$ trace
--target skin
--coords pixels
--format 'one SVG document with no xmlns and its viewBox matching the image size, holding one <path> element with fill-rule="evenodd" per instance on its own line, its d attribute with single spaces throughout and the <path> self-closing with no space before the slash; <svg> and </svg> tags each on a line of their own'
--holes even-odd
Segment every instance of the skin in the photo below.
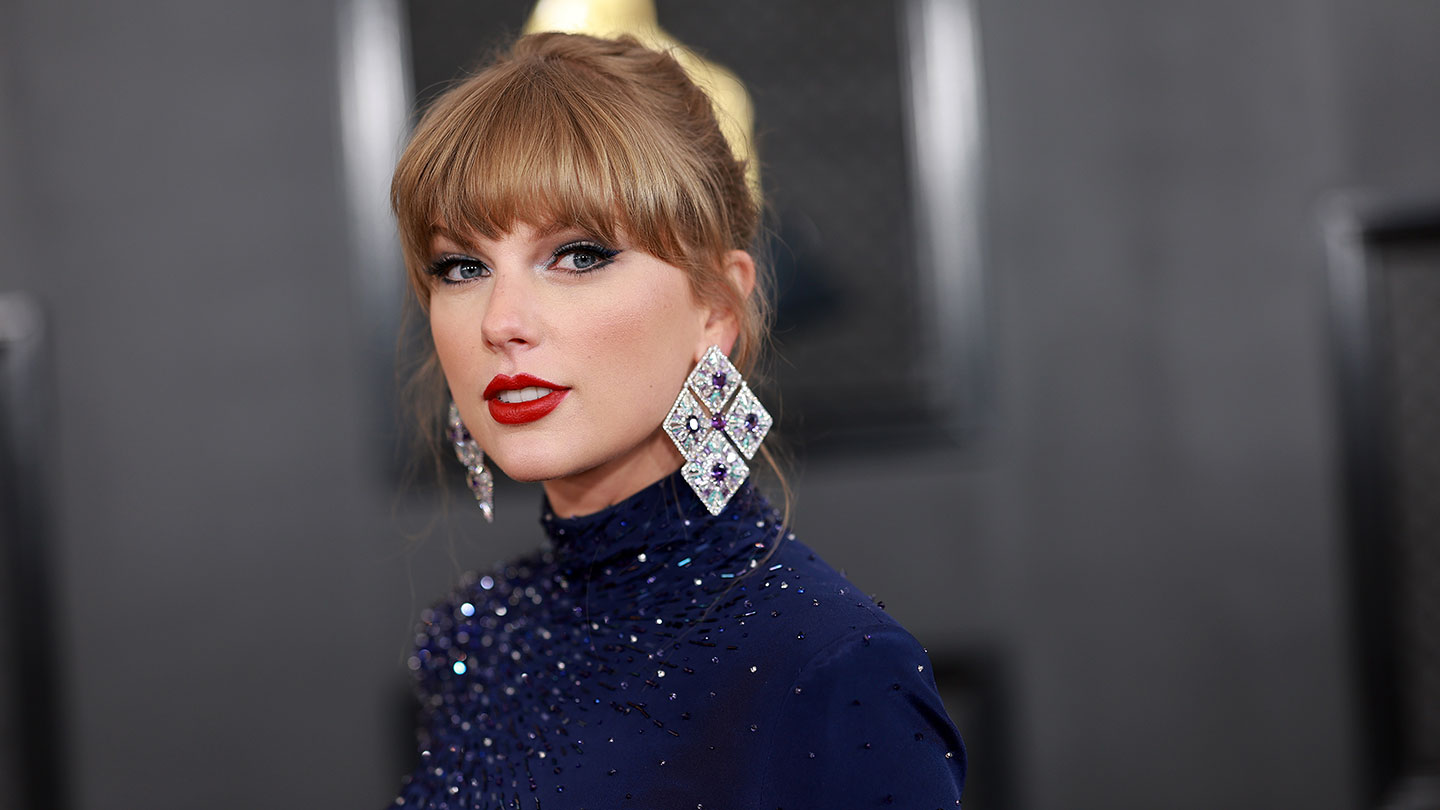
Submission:
<svg viewBox="0 0 1440 810">
<path fill-rule="evenodd" d="M 711 344 L 730 352 L 738 336 L 738 317 L 726 308 L 696 300 L 684 271 L 623 243 L 603 246 L 621 251 L 597 269 L 579 270 L 605 261 L 603 255 L 587 250 L 556 256 L 557 249 L 578 240 L 599 243 L 575 228 L 548 232 L 523 223 L 494 241 L 479 234 L 435 235 L 430 258 L 454 257 L 444 271 L 455 284 L 433 279 L 429 311 L 432 336 L 451 393 L 470 432 L 489 458 L 514 480 L 543 481 L 552 509 L 563 517 L 598 511 L 675 472 L 684 460 L 660 427 L 688 373 Z M 492 417 L 482 392 L 497 374 L 513 375 L 524 372 L 569 389 L 557 408 L 535 422 L 503 425 Z M 753 289 L 756 269 L 748 252 L 734 250 L 725 255 L 724 273 L 747 297 Z"/>
</svg>

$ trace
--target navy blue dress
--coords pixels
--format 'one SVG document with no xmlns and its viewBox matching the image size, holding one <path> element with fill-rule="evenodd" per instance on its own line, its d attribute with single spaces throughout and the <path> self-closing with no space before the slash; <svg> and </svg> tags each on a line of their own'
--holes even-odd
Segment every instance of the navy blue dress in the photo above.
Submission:
<svg viewBox="0 0 1440 810">
<path fill-rule="evenodd" d="M 550 548 L 493 571 L 469 576 L 449 599 L 424 612 L 413 659 L 423 711 L 420 765 L 406 780 L 396 807 L 561 810 L 635 808 L 782 808 L 786 810 L 886 807 L 926 809 L 958 807 L 967 765 L 961 740 L 942 707 L 924 648 L 872 601 L 791 535 L 780 536 L 779 515 L 747 482 L 719 516 L 711 517 L 678 473 L 601 512 L 565 520 L 541 511 Z"/>
</svg>

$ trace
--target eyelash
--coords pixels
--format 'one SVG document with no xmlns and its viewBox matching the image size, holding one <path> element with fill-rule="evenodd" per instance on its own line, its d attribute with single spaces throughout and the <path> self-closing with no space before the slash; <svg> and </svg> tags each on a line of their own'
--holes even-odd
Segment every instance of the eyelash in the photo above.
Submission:
<svg viewBox="0 0 1440 810">
<path fill-rule="evenodd" d="M 462 284 L 475 279 L 455 280 L 446 277 L 452 268 L 475 266 L 488 273 L 489 268 L 477 260 L 461 255 L 450 254 L 439 257 L 426 268 L 426 274 L 444 284 Z M 485 276 L 478 276 L 475 278 L 482 278 Z"/>
<path fill-rule="evenodd" d="M 455 254 L 447 254 L 436 259 L 426 270 L 426 274 L 445 284 L 461 284 L 488 276 L 493 271 L 482 262 L 466 256 Z M 572 275 L 581 275 L 593 272 L 609 265 L 620 250 L 608 248 L 596 242 L 585 240 L 577 240 L 563 245 L 555 250 L 547 263 L 547 267 L 554 265 L 564 257 L 587 252 L 598 258 L 592 266 L 582 268 L 564 269 L 560 271 Z M 448 278 L 448 272 L 459 267 L 478 267 L 485 274 L 466 279 L 459 280 Z"/>
<path fill-rule="evenodd" d="M 612 261 L 621 251 L 614 249 L 608 248 L 596 242 L 587 240 L 577 240 L 565 244 L 556 249 L 551 258 L 552 263 L 557 262 L 561 257 L 578 253 L 588 253 L 597 257 L 597 261 L 592 266 L 585 268 L 578 268 L 565 271 L 571 274 L 583 274 L 593 272 L 609 265 Z"/>
</svg>

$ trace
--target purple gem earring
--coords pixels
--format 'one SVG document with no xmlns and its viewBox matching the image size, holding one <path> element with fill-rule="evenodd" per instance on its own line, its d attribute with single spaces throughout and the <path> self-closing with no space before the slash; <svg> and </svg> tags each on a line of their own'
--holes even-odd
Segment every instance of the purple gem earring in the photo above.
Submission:
<svg viewBox="0 0 1440 810">
<path fill-rule="evenodd" d="M 449 405 L 447 424 L 447 439 L 451 442 L 458 459 L 466 469 L 466 483 L 474 495 L 487 522 L 493 522 L 493 475 L 483 466 L 484 454 L 463 423 L 456 405 L 452 401 Z"/>
<path fill-rule="evenodd" d="M 771 417 L 718 346 L 711 346 L 688 377 L 664 423 L 665 431 L 685 459 L 682 475 L 712 515 L 718 515 L 750 473 L 746 459 L 752 459 L 773 423 Z"/>
</svg>

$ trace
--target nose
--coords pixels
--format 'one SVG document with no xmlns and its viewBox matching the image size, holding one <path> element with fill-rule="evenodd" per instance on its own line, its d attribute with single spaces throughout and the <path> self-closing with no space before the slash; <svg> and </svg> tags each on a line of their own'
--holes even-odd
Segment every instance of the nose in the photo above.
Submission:
<svg viewBox="0 0 1440 810">
<path fill-rule="evenodd" d="M 482 318 L 481 329 L 482 337 L 486 345 L 493 350 L 504 352 L 533 344 L 538 336 L 538 314 L 536 310 L 534 292 L 525 272 L 498 271 L 494 275 Z"/>
</svg>

